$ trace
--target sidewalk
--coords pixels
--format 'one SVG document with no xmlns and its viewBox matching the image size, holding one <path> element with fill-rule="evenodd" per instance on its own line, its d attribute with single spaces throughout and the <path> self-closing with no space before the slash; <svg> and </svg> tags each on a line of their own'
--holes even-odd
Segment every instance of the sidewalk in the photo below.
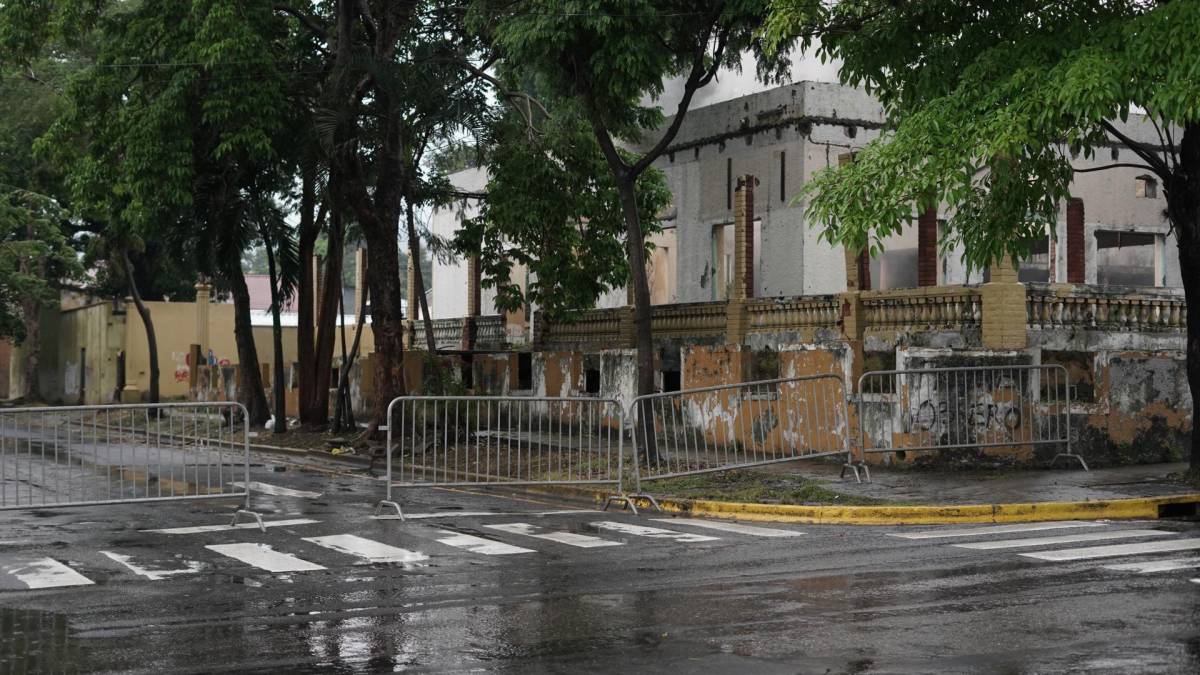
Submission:
<svg viewBox="0 0 1200 675">
<path fill-rule="evenodd" d="M 913 470 L 872 469 L 871 484 L 839 479 L 840 466 L 814 463 L 801 465 L 778 465 L 759 471 L 759 476 L 813 482 L 842 498 L 810 504 L 769 503 L 725 500 L 721 497 L 691 499 L 656 490 L 653 481 L 643 486 L 657 498 L 664 511 L 690 515 L 763 521 L 857 525 L 947 524 L 1116 519 L 1145 519 L 1196 516 L 1200 507 L 1200 488 L 1179 479 L 1187 467 L 1181 463 L 1121 467 L 1085 472 L 1079 469 L 1027 470 L 963 472 L 928 472 Z M 638 508 L 651 508 L 650 501 L 641 498 Z"/>
<path fill-rule="evenodd" d="M 871 466 L 871 483 L 856 483 L 853 479 L 839 480 L 840 466 L 813 462 L 808 464 L 776 465 L 763 471 L 793 474 L 828 482 L 829 489 L 848 495 L 873 498 L 899 504 L 920 505 L 1091 501 L 1165 496 L 1200 492 L 1200 487 L 1183 482 L 1181 477 L 1187 470 L 1187 463 L 1136 465 L 1084 471 L 1076 467 L 1045 469 L 937 472 L 921 470 L 900 470 Z"/>
</svg>

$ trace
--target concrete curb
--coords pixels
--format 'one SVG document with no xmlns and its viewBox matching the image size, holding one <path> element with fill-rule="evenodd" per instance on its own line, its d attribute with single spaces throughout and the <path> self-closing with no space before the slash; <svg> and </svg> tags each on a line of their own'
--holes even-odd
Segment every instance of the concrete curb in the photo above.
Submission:
<svg viewBox="0 0 1200 675">
<path fill-rule="evenodd" d="M 962 505 L 890 506 L 783 505 L 666 498 L 657 499 L 664 512 L 692 515 L 753 521 L 818 524 L 873 525 L 977 524 L 1077 520 L 1157 519 L 1163 517 L 1194 514 L 1200 509 L 1200 492 L 1168 496 L 1086 501 Z M 611 492 L 560 487 L 551 489 L 537 487 L 536 492 L 559 495 L 588 496 L 600 504 Z M 652 509 L 649 501 L 637 500 L 638 509 Z"/>
</svg>

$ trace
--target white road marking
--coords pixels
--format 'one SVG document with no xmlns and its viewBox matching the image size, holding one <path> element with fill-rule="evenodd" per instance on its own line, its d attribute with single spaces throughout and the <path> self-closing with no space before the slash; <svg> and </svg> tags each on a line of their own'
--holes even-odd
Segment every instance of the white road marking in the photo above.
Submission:
<svg viewBox="0 0 1200 675">
<path fill-rule="evenodd" d="M 1193 583 L 1200 584 L 1200 578 L 1194 578 L 1189 580 L 1192 582 Z"/>
<path fill-rule="evenodd" d="M 159 580 L 173 576 L 197 573 L 204 567 L 203 563 L 196 561 L 182 561 L 186 566 L 185 568 L 165 569 L 152 569 L 140 566 L 132 562 L 132 556 L 106 551 L 99 552 L 126 567 L 134 573 L 152 580 Z"/>
<path fill-rule="evenodd" d="M 173 528 L 144 530 L 148 532 L 170 534 L 190 534 L 248 529 L 258 529 L 258 524 L 254 522 L 248 522 L 235 525 L 215 525 Z M 320 521 L 302 518 L 273 521 L 264 521 L 264 527 L 280 527 L 320 523 Z"/>
<path fill-rule="evenodd" d="M 1105 566 L 1104 569 L 1119 571 L 1131 571 L 1139 573 L 1151 573 L 1187 569 L 1200 568 L 1200 557 L 1194 558 L 1185 558 L 1129 563 Z"/>
<path fill-rule="evenodd" d="M 341 534 L 319 537 L 303 538 L 303 540 L 331 549 L 358 557 L 373 563 L 411 563 L 427 560 L 428 556 L 422 553 L 388 545 L 380 542 L 350 534 Z"/>
<path fill-rule="evenodd" d="M 1113 531 L 1080 533 L 1059 536 L 977 542 L 958 544 L 953 544 L 954 547 L 979 550 L 987 550 L 1041 546 L 1129 538 L 1160 536 L 1170 535 L 1175 533 L 1159 530 L 1146 530 L 1127 529 Z"/>
<path fill-rule="evenodd" d="M 528 523 L 485 524 L 484 527 L 504 532 L 557 542 L 563 544 L 583 548 L 589 548 L 615 546 L 623 545 L 622 543 L 581 534 L 569 532 L 538 532 L 538 528 Z"/>
<path fill-rule="evenodd" d="M 751 526 L 733 522 L 714 521 L 674 518 L 663 518 L 661 519 L 651 519 L 657 522 L 674 523 L 693 526 L 715 530 L 764 537 L 795 537 L 800 536 L 804 533 L 795 531 Z"/>
<path fill-rule="evenodd" d="M 324 570 L 323 566 L 303 560 L 292 555 L 276 551 L 269 545 L 257 543 L 236 543 L 230 544 L 207 545 L 206 548 L 269 572 L 291 572 Z"/>
<path fill-rule="evenodd" d="M 890 533 L 889 536 L 913 540 L 958 537 L 963 537 L 1047 530 L 1104 526 L 1109 523 L 1081 521 L 1051 522 L 1005 525 L 949 530 L 940 530 L 936 529 L 902 533 Z"/>
<path fill-rule="evenodd" d="M 612 531 L 639 536 L 668 539 L 687 543 L 720 540 L 716 537 L 681 532 L 613 521 L 599 521 L 590 524 L 599 529 Z"/>
<path fill-rule="evenodd" d="M 467 550 L 471 552 L 486 555 L 505 555 L 525 553 L 534 553 L 534 550 L 524 548 L 475 536 L 440 530 L 439 533 L 447 536 L 436 540 L 440 543 Z"/>
<path fill-rule="evenodd" d="M 404 518 L 408 520 L 436 519 L 460 517 L 484 517 L 489 516 L 512 517 L 528 517 L 556 515 L 589 514 L 601 513 L 593 508 L 586 510 L 561 510 L 534 512 L 502 512 L 480 511 L 455 511 L 420 513 L 405 513 Z M 373 519 L 382 520 L 399 520 L 395 513 L 376 516 L 372 516 Z"/>
<path fill-rule="evenodd" d="M 30 589 L 35 589 L 91 585 L 95 583 L 66 565 L 51 558 L 47 557 L 16 563 L 11 563 L 0 566 L 0 574 L 8 574 L 13 576 L 23 583 Z"/>
<path fill-rule="evenodd" d="M 255 481 L 251 481 L 249 484 L 251 492 L 279 496 L 283 496 L 303 498 L 318 498 L 322 496 L 322 493 L 298 490 Z M 246 482 L 237 481 L 232 483 L 232 486 L 238 488 L 245 488 Z"/>
<path fill-rule="evenodd" d="M 1130 544 L 1090 547 L 1019 554 L 1026 557 L 1050 561 L 1068 561 L 1120 556 L 1192 550 L 1200 549 L 1200 538 L 1192 538 Z"/>
</svg>

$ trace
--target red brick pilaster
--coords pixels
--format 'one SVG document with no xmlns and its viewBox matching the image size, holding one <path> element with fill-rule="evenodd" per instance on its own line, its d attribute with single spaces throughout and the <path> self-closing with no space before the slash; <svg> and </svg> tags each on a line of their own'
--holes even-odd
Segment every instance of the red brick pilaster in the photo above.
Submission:
<svg viewBox="0 0 1200 675">
<path fill-rule="evenodd" d="M 917 265 L 918 287 L 937 286 L 937 273 L 938 261 L 937 244 L 938 232 L 937 211 L 935 207 L 928 207 L 918 217 L 918 258 Z"/>
<path fill-rule="evenodd" d="M 1084 201 L 1079 198 L 1069 198 L 1066 215 L 1067 223 L 1066 242 L 1067 282 L 1074 284 L 1085 284 Z"/>
</svg>

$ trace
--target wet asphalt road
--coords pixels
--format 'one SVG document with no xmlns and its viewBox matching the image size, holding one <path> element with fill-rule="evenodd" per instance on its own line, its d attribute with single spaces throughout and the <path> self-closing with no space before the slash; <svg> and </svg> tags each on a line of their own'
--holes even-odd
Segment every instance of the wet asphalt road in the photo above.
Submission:
<svg viewBox="0 0 1200 675">
<path fill-rule="evenodd" d="M 270 521 L 306 519 L 316 521 L 268 528 L 164 534 L 151 529 L 226 524 L 229 503 L 175 503 L 0 513 L 0 672 L 380 672 L 384 671 L 894 673 L 929 672 L 1200 672 L 1200 582 L 1200 568 L 1144 572 L 1106 567 L 1167 560 L 1200 563 L 1200 550 L 1060 561 L 1030 559 L 1025 553 L 1200 538 L 1197 523 L 1174 521 L 1103 523 L 1049 530 L 906 539 L 895 534 L 963 529 L 750 524 L 763 530 L 728 532 L 648 515 L 589 512 L 527 496 L 426 489 L 404 494 L 408 522 L 370 518 L 383 486 L 370 479 L 255 466 L 254 480 L 321 496 L 255 495 L 254 505 Z M 34 589 L 17 574 L 47 558 L 57 564 L 42 577 L 92 584 Z M 1091 536 L 1075 543 L 1009 544 L 1007 540 Z M 370 563 L 361 554 L 410 556 L 406 562 Z M 669 530 L 666 535 L 630 530 L 630 524 Z M 262 567 L 282 564 L 306 570 L 272 572 Z M 960 548 L 954 544 L 982 544 L 1003 548 Z M 1162 530 L 1168 534 L 1133 534 L 1129 530 Z"/>
</svg>

